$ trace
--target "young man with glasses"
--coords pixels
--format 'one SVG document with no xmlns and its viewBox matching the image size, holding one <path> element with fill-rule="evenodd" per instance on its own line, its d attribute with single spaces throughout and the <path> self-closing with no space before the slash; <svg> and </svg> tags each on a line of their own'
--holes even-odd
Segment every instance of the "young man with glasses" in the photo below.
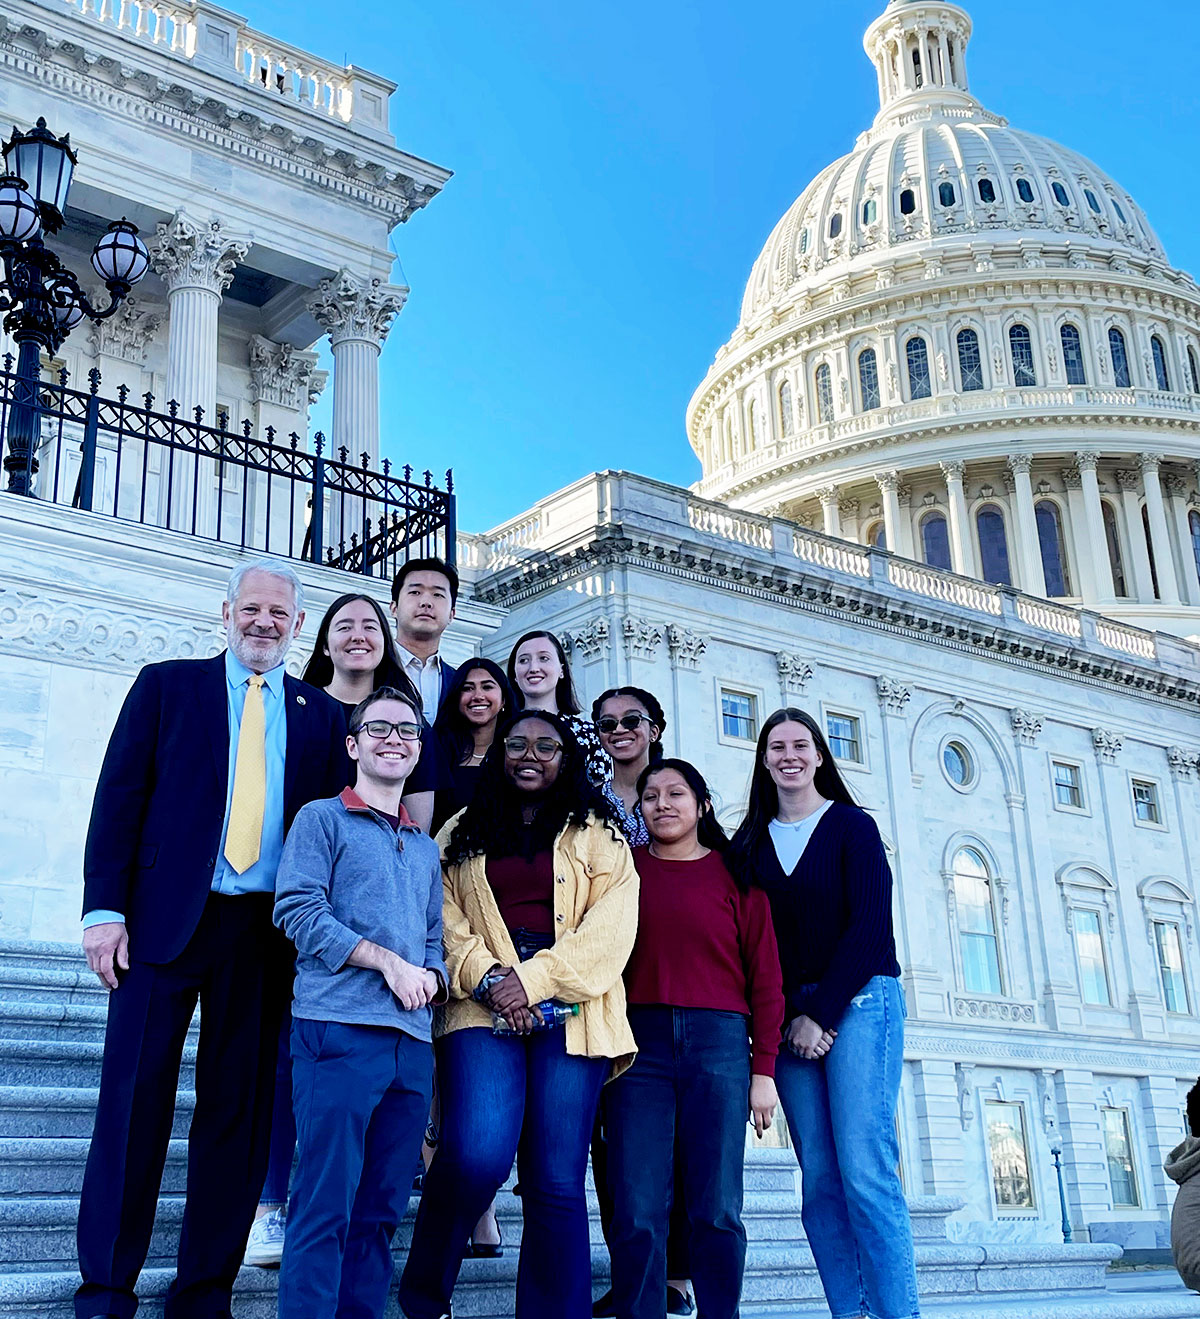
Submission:
<svg viewBox="0 0 1200 1319">
<path fill-rule="evenodd" d="M 405 781 L 421 754 L 421 715 L 400 692 L 384 686 L 367 697 L 351 715 L 346 748 L 358 771 L 353 788 L 302 809 L 287 839 L 278 874 L 275 921 L 298 948 L 292 1041 L 293 1089 L 299 1159 L 293 1183 L 279 1289 L 279 1319 L 334 1319 L 335 1314 L 383 1315 L 392 1274 L 391 1241 L 405 1210 L 432 1095 L 432 1003 L 445 1001 L 446 975 L 442 951 L 442 878 L 437 845 L 410 821 L 400 801 Z"/>
</svg>

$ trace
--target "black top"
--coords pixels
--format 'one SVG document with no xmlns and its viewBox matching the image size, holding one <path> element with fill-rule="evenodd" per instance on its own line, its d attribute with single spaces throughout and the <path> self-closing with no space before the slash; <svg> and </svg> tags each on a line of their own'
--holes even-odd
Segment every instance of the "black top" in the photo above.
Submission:
<svg viewBox="0 0 1200 1319">
<path fill-rule="evenodd" d="M 754 881 L 768 893 L 779 951 L 789 1015 L 807 1015 L 824 1029 L 835 1028 L 854 995 L 875 975 L 899 977 L 891 910 L 892 877 L 875 821 L 861 809 L 834 801 L 824 813 L 793 873 L 785 875 L 769 834 L 765 834 L 753 859 Z"/>
<path fill-rule="evenodd" d="M 471 802 L 477 786 L 481 770 L 481 763 L 467 765 L 447 764 L 447 783 L 437 791 L 431 832 L 435 837 L 443 825 Z M 447 749 L 444 743 L 441 748 L 444 756 Z"/>
<path fill-rule="evenodd" d="M 427 721 L 422 716 L 422 749 L 417 765 L 404 784 L 403 796 L 408 796 L 417 793 L 435 791 L 444 786 L 446 773 L 439 743 Z M 347 725 L 358 704 L 337 701 L 345 713 Z"/>
</svg>

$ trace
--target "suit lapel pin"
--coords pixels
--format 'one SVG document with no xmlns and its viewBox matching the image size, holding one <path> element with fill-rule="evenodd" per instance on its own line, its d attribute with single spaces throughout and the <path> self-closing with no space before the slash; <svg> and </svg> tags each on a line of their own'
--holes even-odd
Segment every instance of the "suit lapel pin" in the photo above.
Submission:
<svg viewBox="0 0 1200 1319">
<path fill-rule="evenodd" d="M 297 703 L 301 706 L 305 706 L 306 702 L 305 698 L 301 695 L 298 694 L 296 698 Z"/>
</svg>

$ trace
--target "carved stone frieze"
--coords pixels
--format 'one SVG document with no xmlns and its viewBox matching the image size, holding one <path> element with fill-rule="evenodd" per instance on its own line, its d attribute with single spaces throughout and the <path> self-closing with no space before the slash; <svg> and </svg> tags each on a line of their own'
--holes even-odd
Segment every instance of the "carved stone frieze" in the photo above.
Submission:
<svg viewBox="0 0 1200 1319">
<path fill-rule="evenodd" d="M 137 295 L 130 295 L 113 316 L 104 320 L 91 322 L 89 333 L 90 343 L 97 356 L 106 355 L 137 364 L 146 362 L 148 348 L 164 321 L 164 315 L 144 309 Z"/>
<path fill-rule="evenodd" d="M 1012 708 L 1010 712 L 1010 719 L 1013 732 L 1020 746 L 1035 747 L 1043 726 L 1043 717 L 1021 708 Z"/>
<path fill-rule="evenodd" d="M 630 658 L 653 660 L 657 658 L 658 649 L 663 639 L 663 624 L 627 614 L 622 621 L 625 653 Z"/>
<path fill-rule="evenodd" d="M 171 291 L 195 286 L 221 295 L 229 286 L 239 263 L 249 251 L 250 239 L 230 235 L 219 220 L 214 218 L 205 223 L 197 223 L 178 210 L 169 222 L 160 222 L 156 228 L 156 235 L 150 246 L 152 265 Z"/>
<path fill-rule="evenodd" d="M 297 349 L 285 343 L 277 343 L 258 335 L 252 335 L 249 342 L 249 360 L 252 397 L 255 403 L 263 402 L 276 404 L 297 412 L 303 411 L 309 402 L 318 354 Z"/>
<path fill-rule="evenodd" d="M 328 332 L 333 346 L 348 339 L 364 339 L 379 345 L 385 340 L 395 318 L 404 306 L 409 290 L 405 287 L 385 284 L 378 276 L 364 279 L 344 269 L 335 276 L 321 281 L 315 294 L 309 299 L 308 308 L 319 324 Z"/>
<path fill-rule="evenodd" d="M 952 1002 L 952 1016 L 959 1019 L 1032 1025 L 1036 1020 L 1035 1006 L 1030 1003 L 1007 1002 L 954 995 Z"/>
<path fill-rule="evenodd" d="M 600 617 L 588 622 L 578 629 L 562 634 L 562 640 L 565 648 L 569 651 L 576 651 L 585 662 L 591 662 L 600 658 L 608 652 L 610 645 L 610 631 L 607 619 Z"/>
<path fill-rule="evenodd" d="M 708 645 L 708 639 L 693 631 L 671 623 L 667 629 L 667 641 L 672 661 L 680 669 L 695 670 L 699 668 L 701 659 Z"/>
</svg>

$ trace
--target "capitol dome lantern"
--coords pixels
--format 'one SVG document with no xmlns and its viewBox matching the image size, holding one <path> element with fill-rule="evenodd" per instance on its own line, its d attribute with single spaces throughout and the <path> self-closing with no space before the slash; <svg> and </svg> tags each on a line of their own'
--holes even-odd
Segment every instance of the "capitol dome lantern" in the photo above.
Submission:
<svg viewBox="0 0 1200 1319">
<path fill-rule="evenodd" d="M 851 153 L 822 170 L 777 224 L 749 275 L 738 325 L 688 406 L 688 435 L 704 469 L 697 493 L 739 508 L 780 514 L 836 536 L 884 546 L 928 564 L 1183 634 L 1200 632 L 1200 289 L 1175 268 L 1135 199 L 1092 161 L 1050 140 L 1012 127 L 972 96 L 966 66 L 973 21 L 961 6 L 937 0 L 892 0 L 863 39 L 878 76 L 880 110 Z"/>
</svg>

